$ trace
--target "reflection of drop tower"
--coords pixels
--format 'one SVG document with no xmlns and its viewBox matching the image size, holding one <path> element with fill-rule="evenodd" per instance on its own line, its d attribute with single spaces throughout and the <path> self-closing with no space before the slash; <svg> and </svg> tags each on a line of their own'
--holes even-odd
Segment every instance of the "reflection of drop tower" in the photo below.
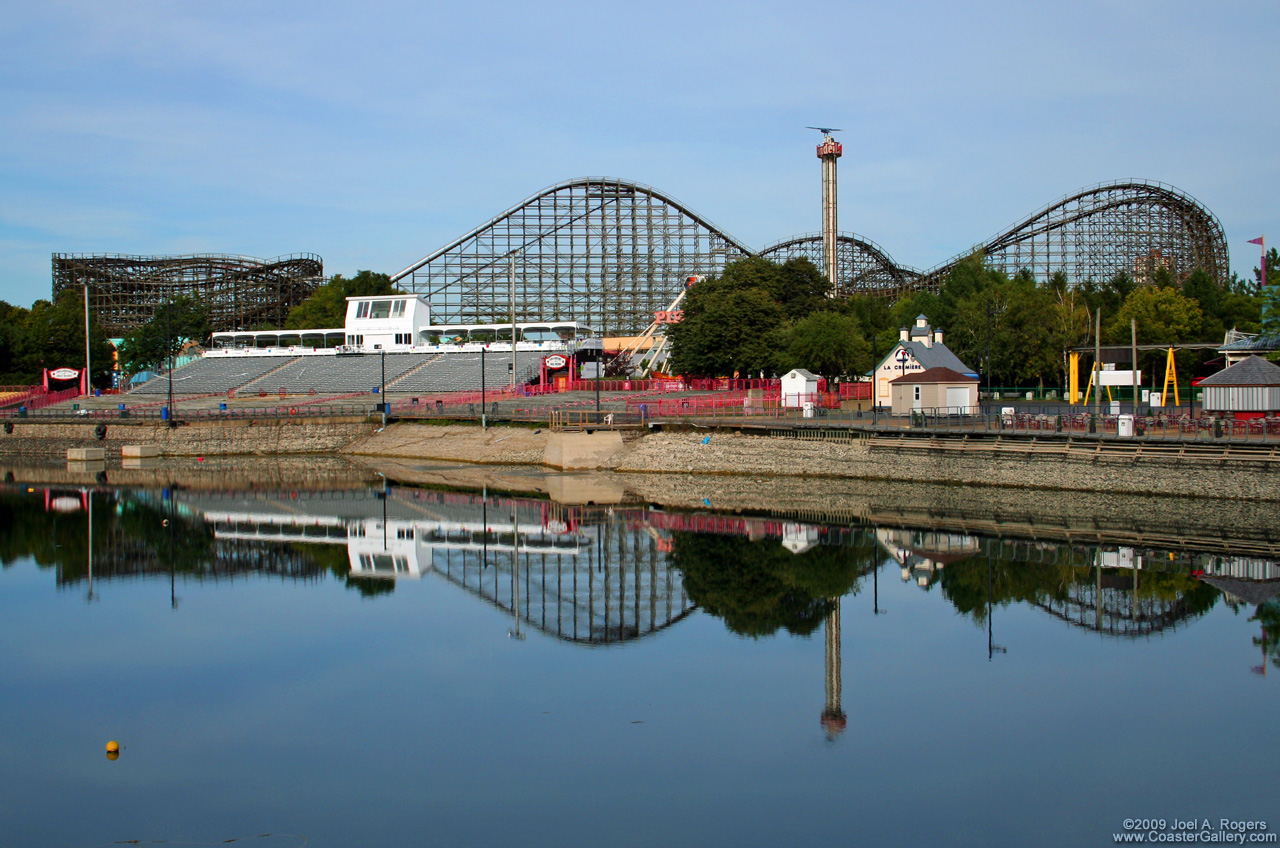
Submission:
<svg viewBox="0 0 1280 848">
<path fill-rule="evenodd" d="M 842 154 L 842 145 L 834 140 L 829 131 L 823 129 L 824 135 L 823 141 L 817 148 L 817 156 L 822 162 L 822 231 L 824 264 L 823 271 L 831 283 L 833 295 L 840 295 L 837 259 L 837 160 Z"/>
<path fill-rule="evenodd" d="M 846 715 L 841 706 L 841 674 L 840 599 L 835 599 L 835 604 L 828 616 L 825 623 L 826 693 L 826 704 L 821 717 L 821 722 L 828 740 L 833 740 L 846 729 L 847 723 Z"/>
</svg>

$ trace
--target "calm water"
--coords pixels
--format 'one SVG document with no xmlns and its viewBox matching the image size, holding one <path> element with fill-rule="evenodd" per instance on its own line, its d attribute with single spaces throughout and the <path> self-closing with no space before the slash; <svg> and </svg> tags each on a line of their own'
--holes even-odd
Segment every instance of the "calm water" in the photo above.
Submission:
<svg viewBox="0 0 1280 848">
<path fill-rule="evenodd" d="M 1280 820 L 1275 799 L 1280 657 L 1267 634 L 1280 634 L 1280 565 L 1264 556 L 985 539 L 940 528 L 833 527 L 639 508 L 569 508 L 542 501 L 421 490 L 213 493 L 103 489 L 87 494 L 10 485 L 0 493 L 0 670 L 3 674 L 0 845 L 208 844 L 241 837 L 248 846 L 478 846 L 1109 845 L 1127 817 Z M 104 754 L 108 739 L 124 746 L 116 761 Z"/>
</svg>

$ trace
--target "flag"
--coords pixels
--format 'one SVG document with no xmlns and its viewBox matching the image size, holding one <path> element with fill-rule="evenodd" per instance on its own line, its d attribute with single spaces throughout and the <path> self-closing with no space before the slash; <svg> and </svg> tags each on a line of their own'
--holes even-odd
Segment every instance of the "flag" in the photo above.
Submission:
<svg viewBox="0 0 1280 848">
<path fill-rule="evenodd" d="M 1257 237 L 1259 238 L 1249 240 L 1248 243 L 1255 244 L 1262 246 L 1264 243 L 1263 237 Z"/>
</svg>

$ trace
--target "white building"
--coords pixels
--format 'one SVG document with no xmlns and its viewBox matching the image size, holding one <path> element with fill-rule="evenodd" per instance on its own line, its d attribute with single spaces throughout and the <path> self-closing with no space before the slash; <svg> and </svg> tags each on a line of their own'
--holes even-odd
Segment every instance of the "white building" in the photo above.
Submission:
<svg viewBox="0 0 1280 848">
<path fill-rule="evenodd" d="M 935 368 L 946 368 L 965 376 L 978 380 L 978 373 L 966 365 L 944 344 L 942 331 L 933 329 L 928 322 L 927 317 L 922 314 L 917 317 L 914 327 L 901 329 L 899 340 L 883 359 L 868 373 L 873 379 L 873 398 L 876 406 L 890 406 L 892 399 L 891 381 L 902 376 Z"/>
</svg>

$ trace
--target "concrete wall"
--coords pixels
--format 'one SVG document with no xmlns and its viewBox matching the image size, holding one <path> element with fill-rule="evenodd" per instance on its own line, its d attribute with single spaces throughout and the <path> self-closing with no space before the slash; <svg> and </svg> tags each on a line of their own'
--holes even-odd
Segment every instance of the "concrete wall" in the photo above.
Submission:
<svg viewBox="0 0 1280 848">
<path fill-rule="evenodd" d="M 13 421 L 13 433 L 0 432 L 0 455 L 65 456 L 67 449 L 83 447 L 102 447 L 111 456 L 119 456 L 123 445 L 157 445 L 163 455 L 198 455 L 336 453 L 358 438 L 372 432 L 378 425 L 363 418 L 333 418 L 308 419 L 248 419 L 195 421 L 173 428 L 156 421 L 134 422 L 127 419 L 60 424 Z M 101 440 L 96 437 L 95 428 L 101 423 L 106 425 L 106 435 Z"/>
<path fill-rule="evenodd" d="M 628 444 L 626 452 L 607 466 L 619 472 L 650 472 L 740 474 L 760 480 L 779 475 L 934 483 L 984 487 L 1005 487 L 1280 501 L 1280 469 L 1274 464 L 1257 461 L 1161 456 L 1107 456 L 1086 445 L 1071 453 L 1012 454 L 972 447 L 966 450 L 930 449 L 925 439 L 913 450 L 897 450 L 889 440 L 815 441 L 716 432 L 704 443 L 706 431 L 652 434 Z"/>
<path fill-rule="evenodd" d="M 550 466 L 563 469 L 594 469 L 603 467 L 623 449 L 623 441 L 620 432 L 599 430 L 590 433 L 584 432 L 556 432 L 551 434 L 547 442 L 543 463 Z"/>
</svg>

